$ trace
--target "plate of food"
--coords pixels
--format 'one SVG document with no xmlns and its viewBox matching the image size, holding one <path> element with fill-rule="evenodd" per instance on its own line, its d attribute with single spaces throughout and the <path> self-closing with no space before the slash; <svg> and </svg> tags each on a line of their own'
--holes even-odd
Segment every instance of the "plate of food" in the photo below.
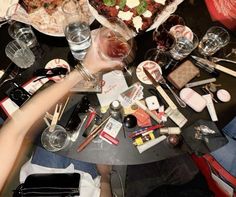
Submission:
<svg viewBox="0 0 236 197">
<path fill-rule="evenodd" d="M 107 19 L 111 17 L 117 17 L 124 21 L 129 28 L 132 29 L 134 36 L 140 33 L 144 32 L 149 31 L 156 28 L 161 24 L 173 13 L 174 13 L 178 5 L 184 0 L 89 0 L 89 7 L 91 12 L 98 21 L 104 26 L 109 27 L 109 22 Z"/>
<path fill-rule="evenodd" d="M 32 25 L 34 28 L 43 33 L 52 36 L 59 37 L 63 37 L 64 35 L 63 28 L 63 24 L 64 16 L 62 11 L 61 6 L 64 0 L 21 0 L 18 4 L 14 14 L 12 15 L 12 19 Z M 78 2 L 81 8 L 82 16 L 89 20 L 90 25 L 94 20 L 94 16 L 92 15 L 88 6 L 87 0 L 78 0 Z"/>
</svg>

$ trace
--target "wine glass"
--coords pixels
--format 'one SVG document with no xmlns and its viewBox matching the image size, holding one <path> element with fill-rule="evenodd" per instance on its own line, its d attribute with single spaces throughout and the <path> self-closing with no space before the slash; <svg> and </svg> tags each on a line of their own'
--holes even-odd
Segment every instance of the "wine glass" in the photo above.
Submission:
<svg viewBox="0 0 236 197">
<path fill-rule="evenodd" d="M 163 24 L 162 23 L 158 29 L 160 30 L 158 31 L 164 31 L 162 30 L 169 31 L 170 31 L 172 27 L 176 26 L 177 25 L 183 25 L 184 27 L 185 23 L 185 22 L 183 18 L 177 15 L 170 15 L 170 16 Z"/>
<path fill-rule="evenodd" d="M 157 47 L 157 49 L 161 51 L 161 52 L 168 51 L 174 46 L 175 42 L 175 37 L 169 32 L 171 32 L 171 28 L 177 25 L 184 25 L 185 23 L 182 17 L 181 17 L 177 15 L 171 15 L 166 21 L 153 31 L 153 39 L 156 43 Z"/>
<path fill-rule="evenodd" d="M 156 43 L 156 48 L 152 49 L 151 49 L 146 53 L 146 57 L 150 60 L 154 61 L 159 64 L 162 68 L 164 74 L 168 73 L 170 69 L 176 65 L 176 61 L 172 60 L 169 56 L 168 51 L 170 51 L 174 46 L 176 44 L 174 35 L 172 35 L 171 31 L 170 31 L 172 27 L 174 27 L 177 25 L 184 25 L 185 23 L 182 17 L 181 17 L 177 15 L 171 15 L 166 21 L 153 31 L 153 39 Z"/>
<path fill-rule="evenodd" d="M 96 39 L 99 56 L 103 59 L 109 61 L 120 61 L 124 63 L 124 67 L 129 74 L 130 74 L 126 67 L 128 63 L 132 62 L 133 58 L 134 60 L 134 55 L 132 50 L 133 48 L 133 39 L 132 32 L 126 25 L 123 21 L 117 18 L 108 18 L 109 24 L 107 27 L 104 26 L 99 29 Z"/>
</svg>

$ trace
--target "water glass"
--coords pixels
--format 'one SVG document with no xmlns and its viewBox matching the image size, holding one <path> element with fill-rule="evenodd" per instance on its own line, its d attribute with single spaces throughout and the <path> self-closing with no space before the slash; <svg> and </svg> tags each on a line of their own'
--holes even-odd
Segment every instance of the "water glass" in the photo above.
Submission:
<svg viewBox="0 0 236 197">
<path fill-rule="evenodd" d="M 56 125 L 54 130 L 51 133 L 48 126 L 43 132 L 41 136 L 41 142 L 44 148 L 49 151 L 54 152 L 62 150 L 68 148 L 71 143 L 71 136 L 62 126 L 58 125 Z"/>
<path fill-rule="evenodd" d="M 12 38 L 18 40 L 16 41 L 21 41 L 25 43 L 28 47 L 32 48 L 38 45 L 37 39 L 30 25 L 25 24 L 18 22 L 15 21 L 9 25 L 8 32 L 9 34 Z"/>
<path fill-rule="evenodd" d="M 69 45 L 71 51 L 74 58 L 79 60 L 83 60 L 86 54 L 88 48 L 90 47 L 91 43 L 91 34 L 88 19 L 83 17 L 80 6 L 79 7 L 78 1 L 74 0 L 68 0 L 63 3 L 62 8 L 64 15 L 65 18 L 64 23 L 64 33 Z"/>
<path fill-rule="evenodd" d="M 30 48 L 25 45 L 26 44 L 20 41 L 12 40 L 14 41 L 9 42 L 6 47 L 5 50 L 5 52 L 8 58 L 13 62 L 19 67 L 24 69 L 30 67 L 35 61 L 35 57 L 33 53 L 30 49 Z"/>
<path fill-rule="evenodd" d="M 229 34 L 224 28 L 216 26 L 214 26 L 209 29 L 208 29 L 206 33 L 203 37 L 199 44 L 198 49 L 201 54 L 205 56 L 210 56 L 217 52 L 220 49 L 228 44 L 230 40 L 230 36 Z"/>
<path fill-rule="evenodd" d="M 197 46 L 198 44 L 198 37 L 193 33 L 192 39 L 189 39 L 189 37 L 183 36 L 176 38 L 175 44 L 173 48 L 169 51 L 171 56 L 176 60 L 181 60 L 188 56 Z"/>
</svg>

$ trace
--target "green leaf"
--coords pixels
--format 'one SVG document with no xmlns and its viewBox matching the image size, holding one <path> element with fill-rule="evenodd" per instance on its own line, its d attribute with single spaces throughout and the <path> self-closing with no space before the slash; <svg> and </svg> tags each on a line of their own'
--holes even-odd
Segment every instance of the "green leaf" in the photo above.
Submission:
<svg viewBox="0 0 236 197">
<path fill-rule="evenodd" d="M 49 6 L 49 3 L 44 3 L 43 7 L 46 8 L 50 7 Z"/>
<path fill-rule="evenodd" d="M 141 15 L 147 10 L 147 2 L 144 0 L 142 0 L 138 6 L 136 8 L 138 14 Z"/>
<path fill-rule="evenodd" d="M 114 6 L 116 4 L 116 0 L 103 0 L 103 3 L 107 6 Z"/>
<path fill-rule="evenodd" d="M 119 8 L 122 10 L 123 10 L 126 4 L 126 0 L 120 0 L 119 4 Z"/>
</svg>

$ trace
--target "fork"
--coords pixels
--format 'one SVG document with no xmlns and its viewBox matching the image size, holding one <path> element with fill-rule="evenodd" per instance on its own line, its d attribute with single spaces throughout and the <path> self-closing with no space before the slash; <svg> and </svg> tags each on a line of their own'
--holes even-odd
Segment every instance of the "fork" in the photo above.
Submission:
<svg viewBox="0 0 236 197">
<path fill-rule="evenodd" d="M 166 86 L 172 94 L 179 105 L 183 108 L 187 107 L 186 106 L 186 103 L 176 94 L 168 84 L 165 79 L 161 74 L 159 70 L 155 70 L 154 74 L 156 75 L 158 82 Z"/>
<path fill-rule="evenodd" d="M 211 57 L 211 61 L 215 63 L 222 61 L 228 62 L 236 64 L 236 61 L 231 60 L 222 58 L 215 57 Z"/>
</svg>

